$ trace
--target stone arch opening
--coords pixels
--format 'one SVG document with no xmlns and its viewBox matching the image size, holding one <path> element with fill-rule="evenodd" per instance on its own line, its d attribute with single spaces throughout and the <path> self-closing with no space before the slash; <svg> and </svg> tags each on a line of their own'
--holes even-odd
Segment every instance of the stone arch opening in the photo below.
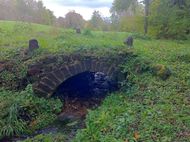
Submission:
<svg viewBox="0 0 190 142">
<path fill-rule="evenodd" d="M 65 117 L 62 119 L 66 119 L 72 115 L 74 115 L 78 117 L 85 117 L 86 113 L 87 113 L 87 109 L 92 109 L 98 106 L 102 101 L 108 94 L 117 90 L 118 90 L 118 82 L 105 74 L 102 72 L 96 72 L 86 71 L 81 73 L 80 73 L 73 76 L 69 78 L 60 84 L 54 92 L 52 96 L 53 97 L 57 97 L 61 99 L 64 103 L 63 111 L 62 115 Z"/>
<path fill-rule="evenodd" d="M 84 72 L 92 72 L 96 73 L 100 72 L 104 73 L 108 76 L 112 78 L 113 78 L 117 77 L 118 71 L 118 69 L 116 65 L 114 64 L 108 64 L 103 61 L 85 60 L 86 61 L 79 62 L 69 65 L 64 65 L 55 69 L 51 69 L 50 67 L 50 71 L 43 73 L 40 74 L 43 75 L 39 78 L 37 82 L 33 84 L 33 89 L 35 93 L 39 95 L 47 98 L 52 96 L 53 94 L 61 84 L 67 80 L 67 79 L 72 78 L 72 77 Z M 48 68 L 45 69 L 48 70 Z"/>
<path fill-rule="evenodd" d="M 101 95 L 109 93 L 118 89 L 118 84 L 116 80 L 113 80 L 108 76 L 102 72 L 96 72 L 86 71 L 72 76 L 61 83 L 57 88 L 53 94 L 53 97 L 60 97 L 61 100 L 63 95 L 67 95 L 69 97 L 73 98 L 77 97 L 81 99 L 87 99 L 92 97 L 96 95 L 103 94 Z"/>
</svg>

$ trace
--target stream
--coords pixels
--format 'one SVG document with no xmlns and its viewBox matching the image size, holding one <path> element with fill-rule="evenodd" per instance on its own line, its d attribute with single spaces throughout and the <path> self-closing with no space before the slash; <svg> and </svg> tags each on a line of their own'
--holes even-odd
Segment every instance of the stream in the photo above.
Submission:
<svg viewBox="0 0 190 142">
<path fill-rule="evenodd" d="M 54 93 L 53 97 L 59 98 L 63 103 L 63 105 L 62 112 L 58 115 L 57 120 L 47 127 L 40 130 L 36 131 L 31 135 L 23 135 L 19 137 L 8 138 L 4 138 L 1 142 L 13 142 L 22 141 L 28 138 L 32 138 L 40 134 L 54 134 L 61 133 L 66 136 L 66 141 L 64 142 L 71 142 L 72 140 L 76 135 L 78 130 L 85 128 L 85 118 L 88 112 L 88 110 L 92 110 L 96 108 L 101 105 L 102 102 L 108 94 L 118 89 L 118 84 L 117 82 L 112 80 L 107 76 L 103 73 L 99 72 L 96 73 L 92 72 L 85 72 L 70 78 L 64 82 L 58 87 L 56 92 Z"/>
</svg>

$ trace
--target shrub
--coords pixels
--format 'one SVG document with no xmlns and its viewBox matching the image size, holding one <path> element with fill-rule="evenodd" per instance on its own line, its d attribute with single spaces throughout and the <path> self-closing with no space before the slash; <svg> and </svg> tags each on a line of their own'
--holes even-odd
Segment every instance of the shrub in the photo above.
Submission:
<svg viewBox="0 0 190 142">
<path fill-rule="evenodd" d="M 169 76 L 170 78 L 171 72 L 171 70 L 167 67 L 161 64 L 156 64 L 158 65 L 154 65 L 152 68 L 152 70 L 153 74 L 159 77 L 164 80 L 166 80 Z"/>
<path fill-rule="evenodd" d="M 86 29 L 83 31 L 83 35 L 88 36 L 92 36 L 92 34 L 91 30 L 87 29 Z"/>
</svg>

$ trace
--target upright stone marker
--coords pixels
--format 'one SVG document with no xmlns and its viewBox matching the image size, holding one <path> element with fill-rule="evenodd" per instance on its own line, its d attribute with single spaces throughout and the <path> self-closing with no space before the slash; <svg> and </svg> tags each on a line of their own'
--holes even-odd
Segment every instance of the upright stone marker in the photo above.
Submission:
<svg viewBox="0 0 190 142">
<path fill-rule="evenodd" d="M 133 38 L 134 37 L 130 36 L 124 41 L 124 44 L 128 46 L 129 47 L 133 47 Z"/>
<path fill-rule="evenodd" d="M 38 41 L 36 39 L 32 39 L 30 40 L 29 41 L 29 51 L 32 51 L 39 48 Z"/>
<path fill-rule="evenodd" d="M 81 34 L 81 29 L 80 28 L 76 28 L 76 32 L 77 34 Z"/>
</svg>

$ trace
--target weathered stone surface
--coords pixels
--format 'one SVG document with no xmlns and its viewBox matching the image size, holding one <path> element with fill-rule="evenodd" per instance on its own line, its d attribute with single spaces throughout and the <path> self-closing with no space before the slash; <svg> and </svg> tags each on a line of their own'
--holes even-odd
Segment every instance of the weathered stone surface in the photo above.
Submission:
<svg viewBox="0 0 190 142">
<path fill-rule="evenodd" d="M 81 64 L 83 71 L 86 71 L 87 69 L 84 61 L 82 61 Z"/>
<path fill-rule="evenodd" d="M 73 76 L 77 74 L 77 72 L 75 68 L 75 65 L 71 65 L 70 67 L 69 65 L 69 70 L 72 75 Z"/>
<path fill-rule="evenodd" d="M 99 66 L 98 71 L 100 72 L 104 72 L 104 68 L 106 65 L 106 63 L 105 62 L 101 62 L 100 64 L 99 62 Z"/>
<path fill-rule="evenodd" d="M 68 78 L 70 75 L 68 69 L 65 67 L 64 67 L 60 69 L 65 78 Z"/>
<path fill-rule="evenodd" d="M 117 82 L 113 80 L 111 80 L 111 78 L 106 75 L 105 74 L 101 72 L 97 72 L 96 74 L 95 72 L 94 79 L 93 88 L 94 88 L 93 90 L 94 94 L 98 95 L 102 95 L 107 93 L 111 91 L 117 90 Z"/>
<path fill-rule="evenodd" d="M 29 51 L 32 51 L 39 48 L 38 41 L 36 39 L 32 39 L 30 40 L 29 41 Z"/>
<path fill-rule="evenodd" d="M 38 95 L 40 97 L 47 97 L 48 94 L 49 93 L 42 90 L 39 88 L 36 87 L 36 86 L 34 87 L 33 88 L 34 93 Z"/>
<path fill-rule="evenodd" d="M 77 71 L 77 73 L 79 73 L 83 72 L 83 70 L 80 62 L 78 65 L 77 63 L 75 67 Z"/>
<path fill-rule="evenodd" d="M 93 71 L 98 72 L 99 70 L 100 62 L 98 61 L 96 61 L 94 65 L 95 70 Z"/>
<path fill-rule="evenodd" d="M 54 91 L 51 87 L 47 85 L 42 83 L 41 81 L 38 85 L 38 89 L 39 88 L 45 92 L 50 93 L 53 91 Z"/>
<path fill-rule="evenodd" d="M 48 78 L 44 78 L 40 81 L 44 83 L 44 84 L 48 84 L 47 85 L 52 87 L 50 88 L 56 88 L 57 87 L 55 83 L 54 83 L 50 80 Z"/>
<path fill-rule="evenodd" d="M 124 45 L 125 43 L 128 47 L 132 47 L 133 45 L 133 38 L 134 37 L 130 36 L 124 41 Z"/>
<path fill-rule="evenodd" d="M 112 75 L 115 70 L 115 65 L 114 65 L 110 66 L 110 68 L 108 70 L 107 75 L 110 76 Z"/>
<path fill-rule="evenodd" d="M 59 85 L 63 82 L 67 80 L 69 78 L 80 73 L 87 72 L 101 72 L 105 74 L 106 75 L 111 76 L 116 74 L 115 70 L 118 68 L 120 63 L 122 63 L 122 58 L 118 57 L 120 59 L 118 60 L 113 57 L 106 58 L 106 57 L 102 58 L 98 57 L 89 57 L 89 55 L 83 56 L 76 54 L 75 54 L 71 56 L 61 55 L 59 57 L 49 56 L 44 59 L 42 59 L 35 64 L 29 66 L 28 73 L 30 75 L 34 78 L 35 83 L 40 84 L 36 90 L 40 90 L 40 94 L 41 92 L 45 92 L 47 96 L 51 96 Z M 108 84 L 104 82 L 102 86 L 106 87 Z"/>
<path fill-rule="evenodd" d="M 64 80 L 66 79 L 66 78 L 62 72 L 60 71 L 62 70 L 58 70 L 54 71 L 54 76 L 55 74 L 56 78 L 60 78 L 58 79 L 62 81 Z"/>
<path fill-rule="evenodd" d="M 81 29 L 80 28 L 76 28 L 76 32 L 77 34 L 81 34 Z"/>
<path fill-rule="evenodd" d="M 57 59 L 55 56 L 49 56 L 44 59 L 42 61 L 43 64 L 49 64 L 54 63 L 58 60 Z"/>
<path fill-rule="evenodd" d="M 59 85 L 60 81 L 58 80 L 57 79 L 52 73 L 50 73 L 47 75 L 45 76 L 50 80 L 55 84 L 57 85 L 55 86 Z"/>
<path fill-rule="evenodd" d="M 32 76 L 39 75 L 41 73 L 41 69 L 39 68 L 30 68 L 29 70 L 28 68 L 27 74 L 28 76 Z"/>
<path fill-rule="evenodd" d="M 90 70 L 91 68 L 91 60 L 88 59 L 84 61 L 84 62 L 86 69 L 86 70 Z"/>
</svg>

